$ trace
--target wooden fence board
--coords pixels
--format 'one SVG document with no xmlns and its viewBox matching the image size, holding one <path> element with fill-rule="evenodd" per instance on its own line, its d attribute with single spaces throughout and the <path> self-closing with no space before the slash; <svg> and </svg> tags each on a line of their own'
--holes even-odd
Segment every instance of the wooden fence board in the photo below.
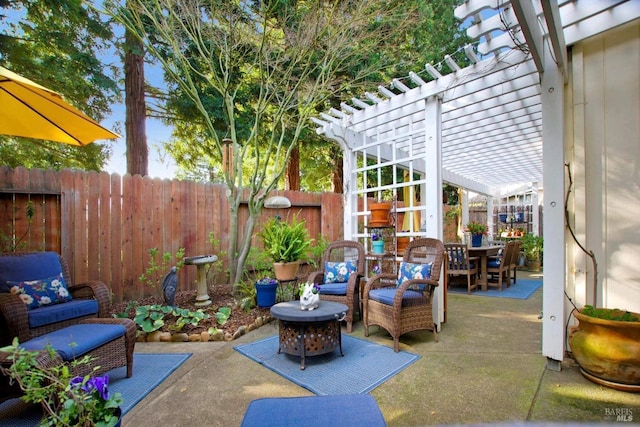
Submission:
<svg viewBox="0 0 640 427">
<path fill-rule="evenodd" d="M 87 223 L 88 235 L 93 236 L 99 236 L 101 231 L 99 204 L 100 187 L 99 184 L 99 176 L 98 172 L 92 171 L 88 173 L 87 188 Z M 87 279 L 91 277 L 99 277 L 100 273 L 99 265 L 100 261 L 100 240 L 96 238 L 87 240 L 86 265 L 87 269 Z"/>
<path fill-rule="evenodd" d="M 109 283 L 113 282 L 112 271 L 113 273 L 111 250 L 112 249 L 110 216 L 111 210 L 111 179 L 109 174 L 105 172 L 101 172 L 98 177 L 98 202 L 99 228 L 98 232 L 99 238 L 96 260 L 98 264 L 98 275 L 93 277 L 103 277 Z"/>
<path fill-rule="evenodd" d="M 105 250 L 111 254 L 111 280 L 106 282 L 110 285 L 114 298 L 114 302 L 122 302 L 124 297 L 123 280 L 122 257 L 122 180 L 119 174 L 111 174 L 110 185 L 111 191 L 109 216 L 109 230 L 111 247 Z"/>
</svg>

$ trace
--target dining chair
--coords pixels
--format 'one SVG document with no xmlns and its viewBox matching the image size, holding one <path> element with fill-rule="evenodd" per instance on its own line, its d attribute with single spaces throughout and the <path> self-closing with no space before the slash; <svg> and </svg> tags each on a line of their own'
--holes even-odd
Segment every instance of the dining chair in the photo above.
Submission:
<svg viewBox="0 0 640 427">
<path fill-rule="evenodd" d="M 467 284 L 467 290 L 469 294 L 478 287 L 478 277 L 479 257 L 469 257 L 466 245 L 455 243 L 447 243 L 444 245 L 447 254 L 448 262 L 448 268 L 447 272 L 448 278 L 448 286 L 450 286 L 452 281 L 451 278 L 457 278 L 462 277 L 466 278 Z"/>
<path fill-rule="evenodd" d="M 487 276 L 487 286 L 496 286 L 501 291 L 504 280 L 508 288 L 510 285 L 510 270 L 509 268 L 514 248 L 515 250 L 516 241 L 510 241 L 506 243 L 503 253 L 497 256 L 488 257 L 487 262 L 487 274 L 493 277 L 497 276 L 497 281 L 490 280 Z"/>
</svg>

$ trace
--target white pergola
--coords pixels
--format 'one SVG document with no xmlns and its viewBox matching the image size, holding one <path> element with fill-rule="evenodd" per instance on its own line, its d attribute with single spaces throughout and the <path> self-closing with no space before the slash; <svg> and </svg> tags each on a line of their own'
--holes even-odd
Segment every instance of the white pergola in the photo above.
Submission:
<svg viewBox="0 0 640 427">
<path fill-rule="evenodd" d="M 426 64 L 422 70 L 396 79 L 359 99 L 354 98 L 314 119 L 318 133 L 339 143 L 344 150 L 345 216 L 345 238 L 358 237 L 357 219 L 368 214 L 366 203 L 362 211 L 357 210 L 357 198 L 386 190 L 420 189 L 420 205 L 401 209 L 410 214 L 419 213 L 422 221 L 419 231 L 411 228 L 407 234 L 413 236 L 423 235 L 442 239 L 442 182 L 447 182 L 474 192 L 491 196 L 503 194 L 506 189 L 527 186 L 535 191 L 544 187 L 544 236 L 562 236 L 545 240 L 543 316 L 543 354 L 557 365 L 564 355 L 564 329 L 565 311 L 563 300 L 565 278 L 564 235 L 564 87 L 567 77 L 567 46 L 640 17 L 640 2 L 619 0 L 515 0 L 511 1 L 469 0 L 455 10 L 456 17 L 470 24 L 466 32 L 478 42 L 477 46 L 466 46 L 459 52 L 444 57 L 442 64 Z M 408 180 L 382 186 L 379 172 L 377 180 L 367 181 L 367 175 L 388 166 L 410 171 Z M 456 62 L 456 54 L 465 54 L 472 64 L 462 69 Z M 436 302 L 439 314 L 438 324 L 443 318 L 443 306 Z M 375 159 L 373 167 L 364 159 Z"/>
</svg>

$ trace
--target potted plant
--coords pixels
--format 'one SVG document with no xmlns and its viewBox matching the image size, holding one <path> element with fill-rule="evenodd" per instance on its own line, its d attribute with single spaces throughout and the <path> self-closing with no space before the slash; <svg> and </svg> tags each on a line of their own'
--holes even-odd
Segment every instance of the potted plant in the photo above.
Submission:
<svg viewBox="0 0 640 427">
<path fill-rule="evenodd" d="M 371 234 L 372 246 L 372 253 L 379 254 L 383 254 L 384 252 L 384 241 L 381 234 L 378 232 L 374 230 Z"/>
<path fill-rule="evenodd" d="M 369 222 L 369 226 L 374 227 L 382 227 L 390 225 L 390 213 L 393 206 L 391 201 L 383 198 L 379 198 L 376 202 L 371 202 L 368 206 L 371 213 L 371 218 Z"/>
<path fill-rule="evenodd" d="M 275 275 L 277 280 L 282 281 L 292 280 L 296 277 L 300 261 L 304 260 L 307 254 L 311 241 L 306 226 L 306 221 L 298 219 L 297 215 L 293 217 L 290 223 L 283 221 L 278 218 L 272 218 L 266 223 L 259 235 L 262 240 L 265 252 L 273 260 Z"/>
<path fill-rule="evenodd" d="M 482 238 L 485 233 L 487 229 L 486 225 L 474 221 L 470 221 L 466 226 L 466 230 L 471 233 L 472 247 L 478 247 L 482 246 Z"/>
<path fill-rule="evenodd" d="M 525 257 L 527 261 L 527 267 L 529 271 L 540 271 L 541 265 L 541 258 L 543 247 L 543 238 L 535 235 L 531 233 L 526 233 L 521 238 L 521 249 L 523 250 Z"/>
<path fill-rule="evenodd" d="M 271 278 L 268 277 L 257 280 L 254 285 L 256 290 L 256 302 L 258 307 L 269 307 L 273 306 L 276 302 L 276 296 L 278 284 L 278 280 Z"/>
<path fill-rule="evenodd" d="M 88 375 L 83 377 L 74 375 L 75 368 L 91 362 L 91 358 L 87 356 L 73 361 L 70 366 L 63 364 L 44 364 L 40 362 L 40 352 L 26 350 L 20 347 L 16 337 L 11 346 L 3 347 L 0 351 L 9 353 L 9 359 L 14 361 L 9 367 L 0 366 L 0 372 L 15 381 L 24 393 L 22 399 L 27 402 L 42 404 L 45 415 L 40 425 L 45 426 L 92 426 L 111 427 L 120 425 L 122 399 L 119 393 L 110 394 L 108 390 L 108 375 L 91 377 Z M 48 345 L 46 350 L 51 360 L 56 360 L 57 353 Z"/>
<path fill-rule="evenodd" d="M 585 377 L 596 383 L 620 390 L 634 392 L 640 392 L 640 330 L 640 314 L 617 309 L 595 308 L 589 304 L 580 310 L 576 309 L 573 313 L 580 324 L 571 328 L 569 335 L 569 343 L 572 353 Z"/>
</svg>

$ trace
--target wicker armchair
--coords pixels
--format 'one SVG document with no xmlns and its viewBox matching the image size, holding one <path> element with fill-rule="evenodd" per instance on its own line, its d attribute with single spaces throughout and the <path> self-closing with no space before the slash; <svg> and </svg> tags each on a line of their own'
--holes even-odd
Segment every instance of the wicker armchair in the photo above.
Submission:
<svg viewBox="0 0 640 427">
<path fill-rule="evenodd" d="M 36 327 L 30 326 L 29 318 L 30 312 L 20 297 L 16 294 L 0 292 L 0 345 L 9 345 L 15 336 L 22 342 L 71 325 L 76 324 L 85 319 L 108 316 L 110 300 L 109 288 L 103 283 L 98 281 L 90 281 L 85 283 L 73 284 L 69 271 L 68 265 L 64 258 L 58 255 L 63 277 L 70 293 L 74 300 L 83 300 L 92 299 L 96 300 L 98 308 L 96 313 L 66 319 L 52 323 L 44 324 Z M 29 255 L 43 254 L 38 252 L 26 252 L 24 253 L 6 253 L 0 254 L 0 280 L 7 280 L 6 275 L 11 275 L 12 266 L 8 262 L 14 262 L 21 257 L 26 257 L 25 261 L 29 260 Z M 36 278 L 31 277 L 22 279 L 32 280 Z M 10 276 L 8 280 L 17 280 Z"/>
<path fill-rule="evenodd" d="M 477 281 L 478 275 L 479 257 L 469 257 L 466 245 L 455 243 L 446 243 L 445 247 L 448 257 L 448 267 L 447 274 L 449 279 L 453 277 L 462 277 L 466 278 L 467 288 L 469 294 L 478 287 Z M 451 285 L 452 280 L 448 280 L 448 285 Z"/>
<path fill-rule="evenodd" d="M 487 280 L 487 286 L 496 286 L 501 291 L 503 287 L 503 282 L 505 282 L 508 288 L 510 285 L 510 265 L 516 245 L 516 241 L 507 242 L 501 255 L 497 256 L 488 257 L 487 262 L 487 274 L 498 278 L 493 280 Z"/>
<path fill-rule="evenodd" d="M 339 302 L 347 305 L 349 309 L 345 318 L 347 326 L 347 332 L 351 334 L 354 315 L 354 310 L 359 307 L 359 284 L 362 277 L 364 277 L 365 263 L 365 251 L 362 244 L 355 241 L 344 240 L 330 243 L 327 248 L 323 257 L 322 269 L 311 273 L 308 277 L 308 282 L 318 284 L 320 289 L 320 300 Z M 345 282 L 340 279 L 327 274 L 332 262 L 334 267 L 340 263 L 346 263 L 348 262 L 351 268 L 347 281 Z"/>
<path fill-rule="evenodd" d="M 439 282 L 445 248 L 441 241 L 433 238 L 418 238 L 409 243 L 404 254 L 400 269 L 400 277 L 404 276 L 404 268 L 421 268 L 421 273 L 403 281 L 394 274 L 380 274 L 369 279 L 365 286 L 363 298 L 364 312 L 364 335 L 369 336 L 369 326 L 376 325 L 388 331 L 394 340 L 394 351 L 399 352 L 399 337 L 408 332 L 419 330 L 432 330 L 437 343 L 437 331 L 433 320 L 432 307 L 433 294 Z M 403 282 L 398 285 L 399 280 Z"/>
</svg>

